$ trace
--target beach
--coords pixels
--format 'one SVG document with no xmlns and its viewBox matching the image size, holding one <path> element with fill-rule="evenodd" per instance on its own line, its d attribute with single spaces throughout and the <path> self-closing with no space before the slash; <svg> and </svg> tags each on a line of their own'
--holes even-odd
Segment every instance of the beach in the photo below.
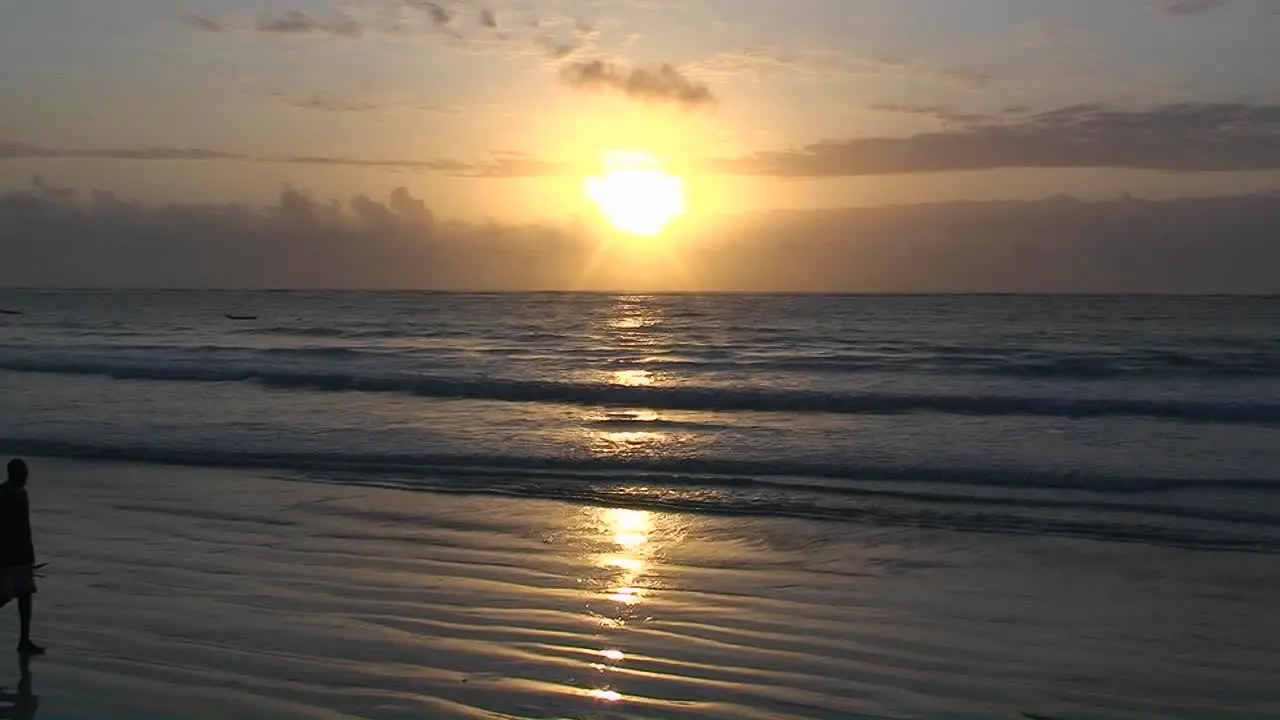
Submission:
<svg viewBox="0 0 1280 720">
<path fill-rule="evenodd" d="M 1280 717 L 1280 504 L 1280 348 L 1276 298 L 658 295 L 0 290 L 0 305 L 22 313 L 0 317 L 0 454 L 29 460 L 37 558 L 48 563 L 36 603 L 35 638 L 50 655 L 0 668 L 0 716 L 64 717 L 675 718 L 1023 717 Z M 17 642 L 17 611 L 0 610 L 0 632 Z"/>
<path fill-rule="evenodd" d="M 0 2 L 0 461 L 8 465 L 0 516 L 0 719 L 847 720 L 852 718 L 1280 720 L 1280 95 L 1276 91 L 1278 1 L 856 0 L 313 0 Z"/>
<path fill-rule="evenodd" d="M 30 664 L 40 717 L 660 717 L 664 718 L 1011 717 L 1261 717 L 1280 711 L 1274 668 L 1280 664 L 1280 573 L 1271 554 L 1187 551 L 1138 543 L 847 525 L 808 520 L 642 511 L 560 501 L 422 492 L 326 482 L 294 474 L 32 458 L 32 500 L 39 560 L 50 563 L 36 605 L 36 635 L 51 651 Z M 16 612 L 0 613 L 0 634 L 16 636 Z M 0 681 L 12 693 L 19 670 L 12 660 Z"/>
</svg>

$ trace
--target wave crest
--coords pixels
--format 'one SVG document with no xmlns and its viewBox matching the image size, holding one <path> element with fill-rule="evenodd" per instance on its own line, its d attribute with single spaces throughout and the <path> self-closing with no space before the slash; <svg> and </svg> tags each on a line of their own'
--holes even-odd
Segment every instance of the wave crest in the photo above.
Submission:
<svg viewBox="0 0 1280 720">
<path fill-rule="evenodd" d="M 147 363 L 132 361 L 0 357 L 0 369 L 18 372 L 96 375 L 135 380 L 217 382 L 256 382 L 268 387 L 333 392 L 353 391 L 404 394 L 429 398 L 483 400 L 719 412 L 818 413 L 849 415 L 880 415 L 927 412 L 974 416 L 1041 416 L 1067 418 L 1127 416 L 1186 421 L 1274 425 L 1280 423 L 1280 403 L 1110 398 L 1039 397 L 1026 396 L 874 393 L 844 394 L 810 390 L 691 386 L 635 386 L 495 378 L 468 378 L 318 371 L 232 362 L 176 363 Z"/>
</svg>

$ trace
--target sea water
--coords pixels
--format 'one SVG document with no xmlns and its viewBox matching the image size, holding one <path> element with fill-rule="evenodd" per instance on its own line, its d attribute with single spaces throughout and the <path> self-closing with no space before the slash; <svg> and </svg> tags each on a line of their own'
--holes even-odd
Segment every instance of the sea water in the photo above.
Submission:
<svg viewBox="0 0 1280 720">
<path fill-rule="evenodd" d="M 635 508 L 803 518 L 868 526 L 943 528 L 988 533 L 1070 536 L 1234 552 L 1280 553 L 1280 298 L 1231 297 L 450 294 L 395 292 L 76 291 L 2 290 L 0 323 L 0 450 L 8 453 L 268 469 L 323 482 L 366 483 L 423 491 L 528 496 Z"/>
</svg>

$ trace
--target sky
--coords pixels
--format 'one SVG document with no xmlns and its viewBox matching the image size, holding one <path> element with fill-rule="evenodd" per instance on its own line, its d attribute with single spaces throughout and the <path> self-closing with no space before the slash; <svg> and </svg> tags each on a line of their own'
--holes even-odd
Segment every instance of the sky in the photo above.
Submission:
<svg viewBox="0 0 1280 720">
<path fill-rule="evenodd" d="M 1280 273 L 1260 273 L 1258 262 L 1280 262 L 1280 195 L 1280 0 L 234 0 L 44 0 L 0 3 L 0 281 L 10 285 L 327 286 L 519 289 L 1280 292 Z M 657 238 L 621 239 L 582 190 L 612 151 L 648 152 L 684 184 L 686 213 Z"/>
</svg>

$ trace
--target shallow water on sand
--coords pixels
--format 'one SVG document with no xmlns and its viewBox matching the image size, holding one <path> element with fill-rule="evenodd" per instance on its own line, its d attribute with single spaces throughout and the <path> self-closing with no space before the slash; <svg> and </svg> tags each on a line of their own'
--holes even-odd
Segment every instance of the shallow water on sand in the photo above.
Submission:
<svg viewBox="0 0 1280 720">
<path fill-rule="evenodd" d="M 1060 717 L 1259 717 L 1280 713 L 1272 669 L 1280 665 L 1280 623 L 1270 611 L 1280 599 L 1280 568 L 1270 554 L 1197 551 L 1110 541 L 864 526 L 788 518 L 736 518 L 525 499 L 430 494 L 213 471 L 35 460 L 33 486 L 41 558 L 52 562 L 37 605 L 39 636 L 54 649 L 32 669 L 43 717 L 639 717 L 678 718 L 1015 717 L 1024 712 Z M 5 612 L 0 627 L 9 634 L 15 621 Z"/>
</svg>

